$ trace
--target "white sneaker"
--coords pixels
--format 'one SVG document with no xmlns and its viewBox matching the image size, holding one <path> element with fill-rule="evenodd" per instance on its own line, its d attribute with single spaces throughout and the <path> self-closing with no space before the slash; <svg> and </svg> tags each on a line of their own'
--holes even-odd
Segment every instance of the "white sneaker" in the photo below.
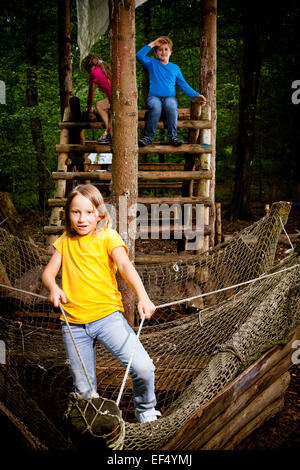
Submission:
<svg viewBox="0 0 300 470">
<path fill-rule="evenodd" d="M 138 420 L 140 423 L 144 423 L 156 421 L 158 416 L 161 416 L 161 413 L 153 408 L 146 411 L 142 412 L 135 411 L 135 415 Z"/>
</svg>

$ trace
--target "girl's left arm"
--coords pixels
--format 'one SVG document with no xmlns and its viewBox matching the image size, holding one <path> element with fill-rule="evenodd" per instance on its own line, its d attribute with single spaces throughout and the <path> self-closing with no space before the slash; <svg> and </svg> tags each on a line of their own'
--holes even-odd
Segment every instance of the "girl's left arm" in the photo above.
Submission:
<svg viewBox="0 0 300 470">
<path fill-rule="evenodd" d="M 91 111 L 92 109 L 93 104 L 94 100 L 95 92 L 95 82 L 92 82 L 90 83 L 89 84 L 88 96 L 87 101 L 87 111 Z"/>
<path fill-rule="evenodd" d="M 113 249 L 111 254 L 113 259 L 117 265 L 120 273 L 127 283 L 133 290 L 136 294 L 138 298 L 138 302 L 137 306 L 141 319 L 145 314 L 145 318 L 149 319 L 155 311 L 155 306 L 150 299 L 145 289 L 141 279 L 139 275 L 130 260 L 123 246 L 120 246 Z"/>
</svg>

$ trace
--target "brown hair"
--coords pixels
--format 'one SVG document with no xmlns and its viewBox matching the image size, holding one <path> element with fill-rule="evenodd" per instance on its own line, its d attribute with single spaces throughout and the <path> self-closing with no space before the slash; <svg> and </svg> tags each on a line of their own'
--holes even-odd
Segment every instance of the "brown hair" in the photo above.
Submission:
<svg viewBox="0 0 300 470">
<path fill-rule="evenodd" d="M 173 42 L 172 41 L 169 37 L 165 36 L 162 36 L 158 39 L 164 40 L 166 42 L 172 52 L 173 45 Z M 154 48 L 153 49 L 156 54 L 157 49 L 161 46 L 154 46 Z"/>
<path fill-rule="evenodd" d="M 98 212 L 98 213 L 102 218 L 97 225 L 97 232 L 101 231 L 105 228 L 111 228 L 112 224 L 112 221 L 110 216 L 105 205 L 103 198 L 100 192 L 94 185 L 90 184 L 77 185 L 69 194 L 66 202 L 65 211 L 65 230 L 68 236 L 72 237 L 78 233 L 73 229 L 73 228 L 70 222 L 70 206 L 73 199 L 76 195 L 81 195 L 89 199 Z"/>
<path fill-rule="evenodd" d="M 87 72 L 91 66 L 96 66 L 98 65 L 106 76 L 111 80 L 112 77 L 111 68 L 109 64 L 103 61 L 95 54 L 90 54 L 84 58 L 81 63 L 82 68 L 84 68 Z"/>
</svg>

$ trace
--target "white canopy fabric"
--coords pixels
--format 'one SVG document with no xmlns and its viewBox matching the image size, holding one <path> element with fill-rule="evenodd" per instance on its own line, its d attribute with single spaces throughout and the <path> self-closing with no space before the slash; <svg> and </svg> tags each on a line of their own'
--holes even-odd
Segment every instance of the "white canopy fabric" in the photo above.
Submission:
<svg viewBox="0 0 300 470">
<path fill-rule="evenodd" d="M 109 4 L 108 0 L 76 0 L 78 27 L 78 36 L 77 38 L 80 51 L 80 63 L 84 57 L 89 54 L 92 47 L 97 41 L 107 30 L 109 26 Z M 148 0 L 135 0 L 135 6 L 137 7 L 146 2 Z"/>
</svg>

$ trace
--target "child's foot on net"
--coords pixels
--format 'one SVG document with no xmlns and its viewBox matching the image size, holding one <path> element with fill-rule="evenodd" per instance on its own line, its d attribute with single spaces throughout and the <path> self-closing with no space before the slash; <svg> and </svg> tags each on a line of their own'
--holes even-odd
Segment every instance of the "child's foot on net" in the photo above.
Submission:
<svg viewBox="0 0 300 470">
<path fill-rule="evenodd" d="M 171 137 L 173 138 L 170 138 L 168 142 L 169 144 L 177 147 L 182 145 L 183 143 L 184 145 L 184 141 L 181 140 L 176 137 Z"/>
<path fill-rule="evenodd" d="M 151 145 L 153 141 L 148 137 L 144 137 L 138 141 L 138 145 L 142 147 L 144 147 L 148 145 Z"/>
<path fill-rule="evenodd" d="M 135 415 L 137 419 L 140 423 L 146 423 L 156 421 L 158 416 L 161 416 L 161 413 L 153 408 L 152 409 L 142 412 L 135 411 Z"/>
<path fill-rule="evenodd" d="M 112 138 L 110 133 L 108 132 L 104 134 L 104 135 L 96 142 L 100 144 L 104 144 L 111 143 L 112 142 Z"/>
</svg>

